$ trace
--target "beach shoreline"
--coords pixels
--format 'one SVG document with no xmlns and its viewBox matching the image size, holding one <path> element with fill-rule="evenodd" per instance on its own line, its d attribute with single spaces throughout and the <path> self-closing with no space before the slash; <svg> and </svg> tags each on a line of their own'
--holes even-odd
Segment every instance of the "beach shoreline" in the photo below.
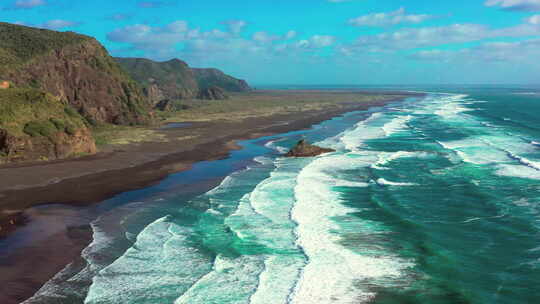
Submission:
<svg viewBox="0 0 540 304">
<path fill-rule="evenodd" d="M 379 106 L 411 96 L 419 95 L 405 92 L 354 92 L 361 95 L 387 95 L 386 99 L 365 102 L 361 103 L 337 104 L 333 108 L 249 118 L 236 122 L 192 122 L 189 126 L 176 129 L 161 130 L 171 140 L 164 142 L 144 142 L 109 148 L 95 155 L 78 158 L 39 163 L 8 164 L 0 166 L 0 211 L 0 239 L 6 236 L 27 221 L 23 211 L 33 206 L 55 203 L 74 205 L 85 205 L 105 200 L 117 194 L 146 187 L 156 183 L 173 173 L 189 169 L 192 164 L 201 161 L 214 160 L 227 157 L 230 151 L 239 148 L 233 143 L 237 141 L 256 138 L 261 136 L 308 128 L 315 124 L 344 113 Z M 192 134 L 197 134 L 197 138 L 190 138 Z"/>
<path fill-rule="evenodd" d="M 147 152 L 146 158 L 137 155 L 138 163 L 125 167 L 99 171 L 84 175 L 46 181 L 42 185 L 35 187 L 28 186 L 8 187 L 4 184 L 0 189 L 1 202 L 0 213 L 15 209 L 18 203 L 24 201 L 25 209 L 13 213 L 18 220 L 11 230 L 4 230 L 6 239 L 9 243 L 10 233 L 32 221 L 45 221 L 38 212 L 31 211 L 36 207 L 58 204 L 77 208 L 97 203 L 121 193 L 155 185 L 171 174 L 187 170 L 197 162 L 227 158 L 232 150 L 242 149 L 236 142 L 276 134 L 305 129 L 326 120 L 354 111 L 365 110 L 401 100 L 408 96 L 404 94 L 398 98 L 393 95 L 387 99 L 357 104 L 342 105 L 331 110 L 303 112 L 300 119 L 297 114 L 275 115 L 268 117 L 256 117 L 232 125 L 221 122 L 213 123 L 195 123 L 185 128 L 170 131 L 176 136 L 183 135 L 176 133 L 189 132 L 202 128 L 205 134 L 210 137 L 208 141 L 185 146 L 183 150 L 160 155 L 140 144 L 135 151 L 113 151 L 78 159 L 31 165 L 24 164 L 7 166 L 0 168 L 0 178 L 5 178 L 10 171 L 20 170 L 24 173 L 33 169 L 38 174 L 47 170 L 51 167 L 76 164 L 92 168 L 101 162 L 107 163 L 126 154 Z M 66 237 L 68 233 L 60 229 L 48 238 L 29 248 L 10 252 L 1 258 L 10 263 L 9 268 L 18 270 L 1 278 L 2 285 L 8 287 L 10 293 L 0 298 L 1 303 L 17 303 L 32 296 L 39 288 L 65 266 L 78 258 L 81 251 L 92 241 L 91 230 L 81 230 L 74 236 Z M 66 250 L 55 250 L 48 253 L 47 248 L 65 248 Z M 39 267 L 35 266 L 36 257 L 40 259 Z M 28 279 L 30 270 L 32 279 Z"/>
</svg>

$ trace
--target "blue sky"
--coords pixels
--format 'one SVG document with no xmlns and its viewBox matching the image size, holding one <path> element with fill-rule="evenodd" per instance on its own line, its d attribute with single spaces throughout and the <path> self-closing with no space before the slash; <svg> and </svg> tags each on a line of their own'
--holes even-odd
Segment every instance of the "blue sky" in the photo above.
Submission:
<svg viewBox="0 0 540 304">
<path fill-rule="evenodd" d="M 60 0 L 0 0 L 1 21 L 65 31 L 70 30 L 93 36 L 103 43 L 112 55 L 126 57 L 145 57 L 157 60 L 179 58 L 196 67 L 216 67 L 256 84 L 502 84 L 540 84 L 540 0 L 292 0 L 179 0 L 145 1 L 100 0 L 88 1 Z"/>
</svg>

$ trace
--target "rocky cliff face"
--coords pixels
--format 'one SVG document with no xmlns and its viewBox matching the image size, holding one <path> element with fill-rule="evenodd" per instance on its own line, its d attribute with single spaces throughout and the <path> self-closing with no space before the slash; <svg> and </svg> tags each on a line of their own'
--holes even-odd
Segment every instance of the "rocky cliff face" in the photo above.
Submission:
<svg viewBox="0 0 540 304">
<path fill-rule="evenodd" d="M 233 77 L 228 75 L 217 69 L 206 69 L 194 68 L 193 70 L 198 83 L 199 87 L 203 89 L 214 87 L 219 87 L 227 91 L 232 92 L 243 92 L 250 91 L 251 89 L 245 80 L 237 79 Z"/>
<path fill-rule="evenodd" d="M 0 23 L 0 80 L 8 81 L 16 87 L 40 89 L 53 95 L 69 104 L 91 122 L 104 122 L 118 124 L 139 124 L 149 122 L 151 118 L 149 114 L 150 110 L 149 104 L 141 89 L 108 53 L 100 43 L 93 38 L 68 32 L 64 33 L 39 29 L 4 23 Z"/>
</svg>

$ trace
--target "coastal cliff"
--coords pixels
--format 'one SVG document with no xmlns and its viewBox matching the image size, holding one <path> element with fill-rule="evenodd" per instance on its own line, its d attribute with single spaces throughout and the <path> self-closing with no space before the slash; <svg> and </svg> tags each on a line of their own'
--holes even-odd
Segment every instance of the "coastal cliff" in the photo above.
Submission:
<svg viewBox="0 0 540 304">
<path fill-rule="evenodd" d="M 70 105 L 91 123 L 100 122 L 128 125 L 147 123 L 151 120 L 149 113 L 149 104 L 138 84 L 125 73 L 99 42 L 94 38 L 69 32 L 59 32 L 5 23 L 0 24 L 0 80 L 8 81 L 16 87 L 38 89 L 49 93 Z"/>
<path fill-rule="evenodd" d="M 103 46 L 93 38 L 71 32 L 59 32 L 0 22 L 0 163 L 36 160 L 45 160 L 58 159 L 76 155 L 96 153 L 96 146 L 89 127 L 103 123 L 126 125 L 144 124 L 152 121 L 150 104 L 141 89 L 107 52 Z"/>
</svg>

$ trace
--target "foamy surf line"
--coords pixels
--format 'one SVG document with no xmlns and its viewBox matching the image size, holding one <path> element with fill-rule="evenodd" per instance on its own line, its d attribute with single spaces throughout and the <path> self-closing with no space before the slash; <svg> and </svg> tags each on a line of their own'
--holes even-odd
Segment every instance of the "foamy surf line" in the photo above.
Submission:
<svg viewBox="0 0 540 304">
<path fill-rule="evenodd" d="M 341 204 L 337 193 L 331 190 L 335 183 L 333 177 L 324 172 L 330 169 L 340 169 L 342 165 L 351 164 L 345 155 L 338 155 L 318 158 L 308 165 L 300 172 L 295 190 L 296 203 L 292 212 L 292 217 L 297 223 L 298 245 L 303 249 L 309 260 L 307 265 L 302 271 L 301 277 L 296 286 L 290 302 L 294 304 L 317 303 L 351 303 L 366 302 L 374 298 L 375 293 L 367 289 L 363 289 L 355 283 L 366 280 L 381 279 L 385 278 L 389 280 L 401 278 L 405 269 L 412 265 L 392 255 L 375 257 L 363 256 L 354 252 L 339 244 L 340 237 L 335 233 L 341 229 L 332 218 L 345 215 L 354 210 Z M 364 166 L 369 166 L 371 160 L 365 161 Z"/>
</svg>

